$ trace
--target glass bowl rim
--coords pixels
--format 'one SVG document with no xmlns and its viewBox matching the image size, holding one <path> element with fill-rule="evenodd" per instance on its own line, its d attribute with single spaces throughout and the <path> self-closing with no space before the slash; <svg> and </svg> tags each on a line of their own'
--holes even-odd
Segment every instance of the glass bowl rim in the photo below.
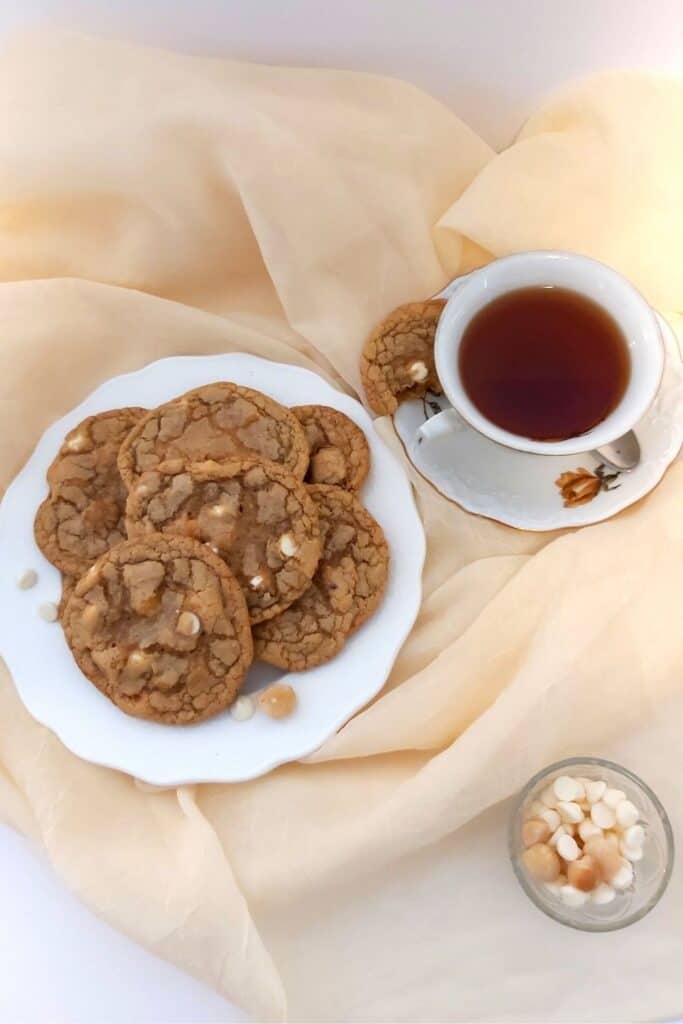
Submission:
<svg viewBox="0 0 683 1024">
<path fill-rule="evenodd" d="M 613 761 L 603 758 L 588 755 L 570 757 L 552 763 L 535 773 L 518 793 L 509 821 L 508 832 L 508 852 L 513 871 L 520 885 L 535 906 L 547 916 L 561 924 L 579 931 L 601 933 L 619 930 L 637 922 L 643 918 L 657 905 L 667 888 L 672 875 L 675 858 L 675 841 L 670 819 L 663 805 L 650 786 L 632 771 Z M 622 919 L 602 922 L 584 922 L 569 920 L 560 912 L 555 912 L 552 907 L 540 901 L 533 886 L 518 861 L 517 852 L 517 825 L 521 810 L 529 795 L 546 776 L 578 764 L 607 768 L 623 776 L 645 793 L 657 812 L 664 832 L 667 857 L 662 877 L 653 895 L 640 907 Z"/>
</svg>

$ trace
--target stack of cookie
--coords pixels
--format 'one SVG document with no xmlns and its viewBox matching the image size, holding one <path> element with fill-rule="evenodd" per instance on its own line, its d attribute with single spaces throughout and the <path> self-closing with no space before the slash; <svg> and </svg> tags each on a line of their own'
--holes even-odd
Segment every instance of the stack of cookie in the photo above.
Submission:
<svg viewBox="0 0 683 1024">
<path fill-rule="evenodd" d="M 124 712 L 170 724 L 197 723 L 234 703 L 254 656 L 288 671 L 310 669 L 332 658 L 380 603 L 386 583 L 389 556 L 382 530 L 355 496 L 369 470 L 369 449 L 363 432 L 343 413 L 320 405 L 287 409 L 259 392 L 225 381 L 196 389 L 152 411 L 129 407 L 92 416 L 69 433 L 48 472 L 49 494 L 36 515 L 35 537 L 45 556 L 63 572 L 64 586 L 59 615 L 68 643 L 83 673 Z M 283 709 L 273 691 L 261 704 L 277 718 Z"/>
</svg>

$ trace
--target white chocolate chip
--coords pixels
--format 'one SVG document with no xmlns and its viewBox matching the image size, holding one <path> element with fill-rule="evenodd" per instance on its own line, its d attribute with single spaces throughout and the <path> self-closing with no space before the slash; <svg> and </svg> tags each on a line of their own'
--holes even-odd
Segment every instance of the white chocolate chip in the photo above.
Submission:
<svg viewBox="0 0 683 1024">
<path fill-rule="evenodd" d="M 578 834 L 584 843 L 588 841 L 589 839 L 603 836 L 603 831 L 590 820 L 586 819 L 578 825 Z"/>
<path fill-rule="evenodd" d="M 602 798 L 606 791 L 607 787 L 606 783 L 600 779 L 599 781 L 593 781 L 586 785 L 586 795 L 590 804 L 594 804 L 602 800 Z"/>
<path fill-rule="evenodd" d="M 563 835 L 558 839 L 556 847 L 558 853 L 563 860 L 570 862 L 577 860 L 580 855 L 580 850 L 574 838 L 569 835 Z"/>
<path fill-rule="evenodd" d="M 548 808 L 541 804 L 542 809 L 537 816 L 546 822 L 553 832 L 560 826 L 561 822 L 560 814 L 555 809 Z"/>
<path fill-rule="evenodd" d="M 541 816 L 546 809 L 545 805 L 536 799 L 525 809 L 525 818 L 536 818 Z"/>
<path fill-rule="evenodd" d="M 150 489 L 148 485 L 144 483 L 139 483 L 135 488 L 135 496 L 141 498 L 147 497 L 150 493 Z"/>
<path fill-rule="evenodd" d="M 577 803 L 560 801 L 557 806 L 557 810 L 561 817 L 562 821 L 566 823 L 577 824 L 583 821 L 584 817 L 583 812 Z"/>
<path fill-rule="evenodd" d="M 608 829 L 613 828 L 616 822 L 616 815 L 614 810 L 602 801 L 600 801 L 592 805 L 591 812 L 591 818 L 594 824 L 603 829 Z"/>
<path fill-rule="evenodd" d="M 208 546 L 212 552 L 216 554 L 220 554 L 220 550 L 218 546 L 214 544 L 209 544 Z"/>
<path fill-rule="evenodd" d="M 254 575 L 249 581 L 249 585 L 252 589 L 256 590 L 260 588 L 263 584 L 264 580 L 262 575 Z"/>
<path fill-rule="evenodd" d="M 605 793 L 601 801 L 614 810 L 620 803 L 626 799 L 626 795 L 622 790 L 608 788 Z"/>
<path fill-rule="evenodd" d="M 577 908 L 585 905 L 589 898 L 589 894 L 575 888 L 574 886 L 568 884 L 563 886 L 560 891 L 560 898 L 563 904 L 569 907 Z"/>
<path fill-rule="evenodd" d="M 630 887 L 633 881 L 634 871 L 630 862 L 626 859 L 622 859 L 620 867 L 610 880 L 612 886 L 616 889 L 622 891 Z"/>
<path fill-rule="evenodd" d="M 567 884 L 566 876 L 560 875 L 556 881 L 548 882 L 543 883 L 546 890 L 554 896 L 559 898 L 562 886 Z"/>
<path fill-rule="evenodd" d="M 548 808 L 555 809 L 557 802 L 557 798 L 554 792 L 553 787 L 549 786 L 540 794 L 540 801 Z"/>
<path fill-rule="evenodd" d="M 35 570 L 29 569 L 22 572 L 16 580 L 16 584 L 19 589 L 26 590 L 32 588 L 38 582 L 38 576 Z"/>
<path fill-rule="evenodd" d="M 39 606 L 38 613 L 43 620 L 50 623 L 55 622 L 58 617 L 58 610 L 57 605 L 51 602 L 47 602 Z"/>
<path fill-rule="evenodd" d="M 626 845 L 633 848 L 638 848 L 642 849 L 644 845 L 646 835 L 644 827 L 638 824 L 635 824 L 626 829 L 623 836 L 623 840 Z"/>
<path fill-rule="evenodd" d="M 620 802 L 616 808 L 616 820 L 618 825 L 623 829 L 627 829 L 636 824 L 640 815 L 637 807 L 627 799 Z"/>
<path fill-rule="evenodd" d="M 230 708 L 230 715 L 235 721 L 242 722 L 248 720 L 253 716 L 255 708 L 252 700 L 249 696 L 243 695 L 237 698 Z"/>
<path fill-rule="evenodd" d="M 79 453 L 85 451 L 89 445 L 89 440 L 86 434 L 78 433 L 65 442 L 65 446 L 69 452 Z"/>
<path fill-rule="evenodd" d="M 570 835 L 566 826 L 561 824 L 552 835 L 550 839 L 548 840 L 548 844 L 553 847 L 556 847 L 558 842 L 561 837 Z"/>
<path fill-rule="evenodd" d="M 230 513 L 230 509 L 227 505 L 221 504 L 216 504 L 208 508 L 207 513 L 211 518 L 224 518 Z"/>
<path fill-rule="evenodd" d="M 584 787 L 578 780 L 569 776 L 561 776 L 553 782 L 553 790 L 558 801 L 563 802 L 569 802 L 584 798 Z"/>
<path fill-rule="evenodd" d="M 298 549 L 298 547 L 291 533 L 284 533 L 279 539 L 278 545 L 280 553 L 285 557 L 291 557 L 295 555 Z"/>
<path fill-rule="evenodd" d="M 605 905 L 610 903 L 615 899 L 616 893 L 613 887 L 606 883 L 600 883 L 592 892 L 590 895 L 591 902 L 597 905 Z"/>
<path fill-rule="evenodd" d="M 637 862 L 643 859 L 644 852 L 642 847 L 631 847 L 623 840 L 620 841 L 619 848 L 620 852 L 624 858 L 632 862 Z"/>
<path fill-rule="evenodd" d="M 428 369 L 426 364 L 422 361 L 414 361 L 408 368 L 408 373 L 411 379 L 416 383 L 423 383 L 428 378 Z"/>
<path fill-rule="evenodd" d="M 184 611 L 179 615 L 176 626 L 176 630 L 182 635 L 189 637 L 195 636 L 200 632 L 201 626 L 201 622 L 199 618 L 195 613 L 188 611 Z"/>
<path fill-rule="evenodd" d="M 130 673 L 136 676 L 140 676 L 150 667 L 151 661 L 150 656 L 146 653 L 140 650 L 135 650 L 130 653 L 127 660 L 126 667 Z"/>
</svg>

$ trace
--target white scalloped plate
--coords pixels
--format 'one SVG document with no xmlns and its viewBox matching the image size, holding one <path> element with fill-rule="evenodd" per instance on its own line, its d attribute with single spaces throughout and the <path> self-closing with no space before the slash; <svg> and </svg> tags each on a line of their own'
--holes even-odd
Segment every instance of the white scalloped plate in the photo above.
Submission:
<svg viewBox="0 0 683 1024">
<path fill-rule="evenodd" d="M 601 460 L 592 451 L 577 455 L 547 456 L 514 451 L 484 437 L 461 418 L 442 396 L 402 403 L 394 416 L 394 424 L 408 456 L 418 471 L 446 497 L 468 511 L 522 530 L 547 531 L 584 526 L 607 519 L 633 504 L 654 489 L 679 453 L 683 442 L 683 364 L 674 332 L 663 317 L 659 317 L 666 346 L 666 363 L 661 387 L 653 404 L 634 429 L 640 443 L 642 458 L 635 470 L 620 474 L 586 504 L 566 509 L 555 482 L 561 473 L 584 468 L 594 473 Z M 458 282 L 453 282 L 442 294 L 451 294 Z"/>
<path fill-rule="evenodd" d="M 310 371 L 241 354 L 168 358 L 108 381 L 45 433 L 25 467 L 9 488 L 0 507 L 0 647 L 25 706 L 37 720 L 55 732 L 72 752 L 89 761 L 116 768 L 157 786 L 212 781 L 242 781 L 259 776 L 277 766 L 309 755 L 380 691 L 413 624 L 420 606 L 425 539 L 408 480 L 401 466 L 374 432 L 371 420 L 361 405 Z M 88 415 L 110 408 L 135 405 L 151 408 L 191 388 L 219 380 L 229 380 L 261 390 L 286 405 L 325 403 L 349 415 L 364 431 L 371 449 L 372 466 L 361 495 L 364 503 L 384 529 L 391 553 L 390 575 L 384 601 L 372 619 L 359 630 L 335 659 L 317 669 L 287 676 L 300 701 L 293 716 L 277 723 L 258 713 L 245 723 L 235 723 L 227 712 L 196 726 L 170 727 L 133 718 L 122 713 L 83 676 L 73 660 L 59 625 L 45 623 L 37 613 L 42 602 L 60 600 L 60 573 L 45 560 L 32 538 L 35 511 L 47 492 L 45 473 L 67 431 Z M 260 664 L 251 669 L 245 690 L 253 690 L 283 673 Z M 39 583 L 29 591 L 18 590 L 15 580 L 28 567 L 38 570 Z"/>
</svg>

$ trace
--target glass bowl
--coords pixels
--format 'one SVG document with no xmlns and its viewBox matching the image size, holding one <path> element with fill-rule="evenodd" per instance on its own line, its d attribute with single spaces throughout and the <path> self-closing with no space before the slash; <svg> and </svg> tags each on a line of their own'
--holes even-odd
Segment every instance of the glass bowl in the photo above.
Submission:
<svg viewBox="0 0 683 1024">
<path fill-rule="evenodd" d="M 593 932 L 604 932 L 623 928 L 641 919 L 658 903 L 670 880 L 674 861 L 674 839 L 669 819 L 662 805 L 654 793 L 642 780 L 626 769 L 612 762 L 598 758 L 578 757 L 554 763 L 534 776 L 519 794 L 511 817 L 509 835 L 509 851 L 514 871 L 524 891 L 540 910 L 558 922 L 576 929 Z M 542 883 L 531 877 L 520 862 L 522 852 L 521 829 L 531 803 L 561 774 L 607 781 L 608 787 L 622 790 L 641 812 L 641 818 L 646 827 L 646 839 L 641 860 L 634 864 L 634 882 L 628 890 L 618 893 L 611 903 L 600 905 L 589 902 L 580 907 L 568 907 Z"/>
</svg>

